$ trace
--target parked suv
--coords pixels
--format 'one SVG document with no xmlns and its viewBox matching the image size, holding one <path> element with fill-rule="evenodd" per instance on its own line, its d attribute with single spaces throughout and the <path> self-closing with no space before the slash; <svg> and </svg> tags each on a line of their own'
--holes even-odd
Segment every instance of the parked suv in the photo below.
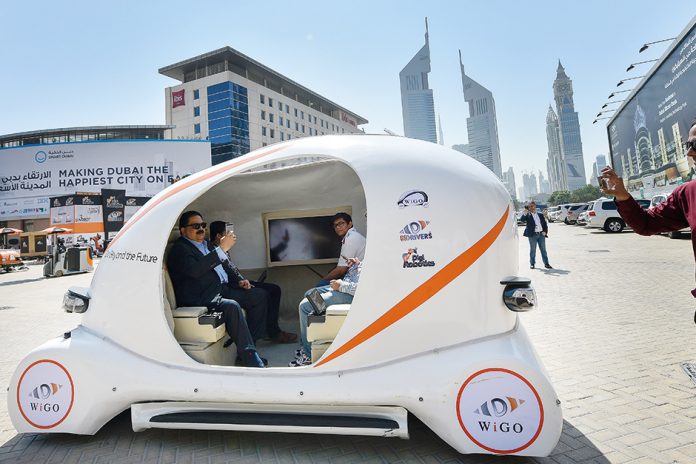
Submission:
<svg viewBox="0 0 696 464">
<path fill-rule="evenodd" d="M 566 224 L 575 224 L 577 221 L 579 215 L 583 212 L 588 209 L 588 204 L 575 204 L 570 207 L 566 215 L 564 222 Z"/>
<path fill-rule="evenodd" d="M 666 201 L 669 195 L 669 194 L 665 193 L 657 194 L 652 197 L 650 206 L 653 207 L 658 205 Z M 667 235 L 672 239 L 681 238 L 682 234 L 687 234 L 691 233 L 691 229 L 688 227 L 677 231 L 668 232 Z"/>
<path fill-rule="evenodd" d="M 622 231 L 626 228 L 629 228 L 618 212 L 616 202 L 612 199 L 602 197 L 595 201 L 588 213 L 588 218 L 587 227 L 598 228 L 603 228 L 606 232 L 617 233 Z M 650 207 L 650 200 L 638 199 L 637 201 L 644 210 Z"/>
</svg>

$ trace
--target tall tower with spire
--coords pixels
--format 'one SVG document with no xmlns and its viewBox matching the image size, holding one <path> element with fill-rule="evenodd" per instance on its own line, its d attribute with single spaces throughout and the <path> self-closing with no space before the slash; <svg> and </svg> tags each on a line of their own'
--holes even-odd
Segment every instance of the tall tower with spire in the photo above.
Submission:
<svg viewBox="0 0 696 464">
<path fill-rule="evenodd" d="M 561 151 L 565 162 L 565 168 L 569 190 L 573 191 L 585 186 L 587 182 L 585 172 L 581 138 L 578 115 L 574 108 L 572 82 L 565 72 L 559 59 L 557 70 L 557 75 L 553 85 L 553 90 L 559 126 Z"/>
<path fill-rule="evenodd" d="M 546 130 L 548 150 L 547 169 L 550 185 L 552 191 L 564 191 L 568 190 L 568 185 L 565 166 L 565 162 L 561 148 L 559 120 L 551 105 L 549 105 L 546 121 Z"/>
<path fill-rule="evenodd" d="M 428 23 L 426 18 L 425 44 L 403 69 L 399 74 L 401 89 L 402 111 L 405 136 L 430 142 L 437 143 L 437 138 L 434 107 L 433 91 L 429 88 L 428 79 L 428 74 L 431 70 L 430 63 L 430 57 Z"/>
<path fill-rule="evenodd" d="M 460 49 L 459 57 L 464 99 L 468 104 L 469 116 L 467 120 L 468 146 L 467 154 L 482 163 L 498 176 L 498 178 L 502 178 L 502 171 L 495 106 L 495 102 L 492 93 L 467 75 L 463 66 Z"/>
</svg>

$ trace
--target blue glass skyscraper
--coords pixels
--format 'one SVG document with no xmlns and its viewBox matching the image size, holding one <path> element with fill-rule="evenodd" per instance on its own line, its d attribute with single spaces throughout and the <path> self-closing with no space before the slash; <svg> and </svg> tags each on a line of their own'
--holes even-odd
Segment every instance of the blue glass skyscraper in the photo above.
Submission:
<svg viewBox="0 0 696 464">
<path fill-rule="evenodd" d="M 411 138 L 437 143 L 437 136 L 435 118 L 433 93 L 428 84 L 428 74 L 431 70 L 430 65 L 430 57 L 428 27 L 426 18 L 425 44 L 399 74 L 401 87 L 402 109 L 405 136 Z"/>
</svg>

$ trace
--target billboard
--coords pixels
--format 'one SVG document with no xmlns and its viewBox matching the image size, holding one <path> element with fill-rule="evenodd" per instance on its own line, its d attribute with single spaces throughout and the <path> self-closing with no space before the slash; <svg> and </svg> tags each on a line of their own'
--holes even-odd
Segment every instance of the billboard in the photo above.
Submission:
<svg viewBox="0 0 696 464">
<path fill-rule="evenodd" d="M 210 143 L 194 141 L 154 140 L 150 141 L 110 141 L 39 145 L 0 149 L 0 219 L 20 219 L 32 214 L 36 217 L 48 217 L 47 198 L 73 194 L 77 192 L 98 192 L 102 189 L 112 188 L 126 191 L 129 196 L 151 197 L 177 180 L 211 166 Z M 32 206 L 22 207 L 27 200 Z"/>
<path fill-rule="evenodd" d="M 607 126 L 612 164 L 617 173 L 622 176 L 629 192 L 636 198 L 649 198 L 656 193 L 669 193 L 678 185 L 693 179 L 696 175 L 696 169 L 692 160 L 687 159 L 682 143 L 686 139 L 691 121 L 696 117 L 696 34 L 694 21 L 677 40 L 676 44 L 664 57 L 644 83 L 619 110 Z"/>
</svg>

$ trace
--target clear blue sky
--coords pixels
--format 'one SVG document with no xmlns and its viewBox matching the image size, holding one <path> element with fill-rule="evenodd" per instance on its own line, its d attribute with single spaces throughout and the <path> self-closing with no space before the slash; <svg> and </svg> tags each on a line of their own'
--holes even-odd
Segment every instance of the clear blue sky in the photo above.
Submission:
<svg viewBox="0 0 696 464">
<path fill-rule="evenodd" d="M 645 42 L 676 36 L 696 13 L 696 3 L 687 0 L 555 1 L 368 1 L 338 2 L 320 1 L 280 2 L 203 1 L 40 2 L 5 2 L 0 31 L 0 103 L 0 134 L 61 127 L 125 124 L 164 124 L 164 89 L 177 82 L 157 73 L 158 68 L 225 46 L 232 47 L 368 119 L 367 132 L 382 133 L 384 127 L 403 134 L 398 73 L 424 43 L 424 16 L 429 17 L 432 61 L 431 86 L 434 91 L 436 113 L 441 115 L 446 145 L 467 142 L 466 127 L 467 108 L 463 100 L 457 50 L 461 49 L 467 74 L 492 91 L 496 101 L 503 169 L 513 165 L 519 186 L 522 171 L 546 169 L 545 119 L 559 57 L 574 85 L 576 109 L 579 113 L 587 174 L 597 154 L 608 152 L 604 122 L 591 123 L 620 78 L 641 75 L 650 68 L 646 64 L 631 73 L 624 72 L 629 63 L 660 57 L 665 45 L 656 45 L 639 55 L 637 50 Z"/>
</svg>

